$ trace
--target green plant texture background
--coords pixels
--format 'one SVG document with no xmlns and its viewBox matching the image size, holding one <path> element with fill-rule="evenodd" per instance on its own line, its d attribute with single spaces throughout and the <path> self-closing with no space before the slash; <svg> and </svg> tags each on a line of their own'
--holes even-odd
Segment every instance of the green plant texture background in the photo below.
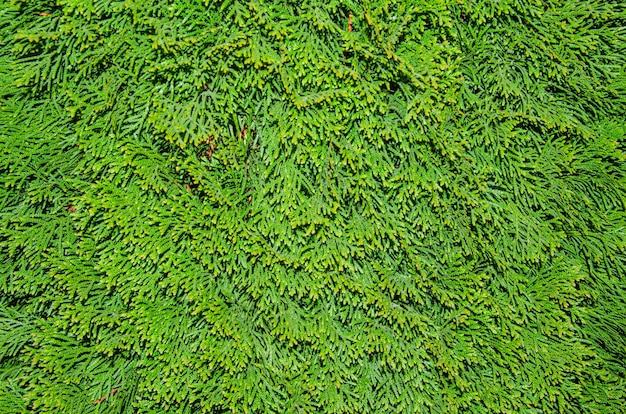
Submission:
<svg viewBox="0 0 626 414">
<path fill-rule="evenodd" d="M 0 0 L 0 413 L 610 413 L 626 410 L 626 3 L 622 0 L 222 0 L 56 0 Z"/>
</svg>

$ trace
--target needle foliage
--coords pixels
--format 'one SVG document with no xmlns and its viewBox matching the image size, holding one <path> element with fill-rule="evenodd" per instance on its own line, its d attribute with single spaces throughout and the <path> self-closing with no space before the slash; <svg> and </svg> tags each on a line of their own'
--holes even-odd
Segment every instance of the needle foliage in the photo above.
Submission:
<svg viewBox="0 0 626 414">
<path fill-rule="evenodd" d="M 626 399 L 626 3 L 622 0 L 278 0 L 125 0 L 0 0 L 0 412 L 5 413 L 274 413 L 618 413 Z"/>
</svg>

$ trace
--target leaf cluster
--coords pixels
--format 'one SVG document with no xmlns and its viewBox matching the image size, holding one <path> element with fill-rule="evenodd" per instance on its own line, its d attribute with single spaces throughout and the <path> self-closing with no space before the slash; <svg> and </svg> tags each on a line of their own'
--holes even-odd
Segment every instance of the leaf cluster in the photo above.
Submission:
<svg viewBox="0 0 626 414">
<path fill-rule="evenodd" d="M 619 412 L 626 397 L 626 233 L 626 178 L 624 137 L 626 133 L 626 7 L 622 1 L 404 0 L 207 1 L 0 0 L 0 412 L 132 413 L 137 412 L 326 412 L 331 413 L 454 412 Z"/>
</svg>

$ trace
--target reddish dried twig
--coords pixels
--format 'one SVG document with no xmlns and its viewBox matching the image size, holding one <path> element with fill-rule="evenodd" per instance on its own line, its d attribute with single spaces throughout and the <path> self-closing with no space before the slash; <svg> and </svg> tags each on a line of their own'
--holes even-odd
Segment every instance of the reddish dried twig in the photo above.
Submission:
<svg viewBox="0 0 626 414">
<path fill-rule="evenodd" d="M 102 397 L 100 399 L 94 400 L 93 404 L 99 404 L 105 401 L 109 396 L 113 396 L 119 389 L 117 388 L 113 388 L 109 394 Z"/>
<path fill-rule="evenodd" d="M 216 145 L 214 141 L 214 137 L 213 136 L 209 136 L 205 142 L 203 143 L 209 145 L 209 148 L 204 152 L 200 155 L 206 156 L 205 157 L 210 161 L 214 152 L 216 148 Z"/>
</svg>

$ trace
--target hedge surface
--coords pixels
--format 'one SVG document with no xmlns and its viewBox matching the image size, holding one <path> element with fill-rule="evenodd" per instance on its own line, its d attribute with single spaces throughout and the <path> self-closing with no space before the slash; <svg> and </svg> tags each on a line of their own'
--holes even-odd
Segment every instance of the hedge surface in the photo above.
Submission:
<svg viewBox="0 0 626 414">
<path fill-rule="evenodd" d="M 477 413 L 617 413 L 624 409 L 626 389 L 626 1 L 390 0 L 216 1 L 0 0 L 0 413 L 220 413 L 384 413 L 388 412 Z"/>
</svg>

